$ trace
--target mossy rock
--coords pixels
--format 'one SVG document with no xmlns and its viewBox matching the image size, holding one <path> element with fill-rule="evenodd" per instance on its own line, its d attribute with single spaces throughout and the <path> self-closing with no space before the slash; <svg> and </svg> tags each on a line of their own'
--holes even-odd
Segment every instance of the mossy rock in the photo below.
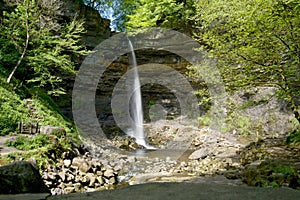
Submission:
<svg viewBox="0 0 300 200">
<path fill-rule="evenodd" d="M 251 186 L 266 187 L 279 187 L 283 186 L 290 187 L 295 189 L 300 188 L 300 175 L 295 168 L 285 165 L 277 164 L 279 163 L 264 161 L 266 162 L 263 162 L 259 165 L 255 167 L 251 166 L 248 166 L 241 174 L 243 182 L 244 182 Z"/>
<path fill-rule="evenodd" d="M 3 194 L 8 194 L 29 193 L 50 193 L 49 190 L 44 183 L 39 172 L 37 168 L 33 166 L 30 162 L 22 161 L 18 161 L 20 162 L 15 162 L 8 165 L 2 166 L 0 168 L 0 193 Z"/>
</svg>

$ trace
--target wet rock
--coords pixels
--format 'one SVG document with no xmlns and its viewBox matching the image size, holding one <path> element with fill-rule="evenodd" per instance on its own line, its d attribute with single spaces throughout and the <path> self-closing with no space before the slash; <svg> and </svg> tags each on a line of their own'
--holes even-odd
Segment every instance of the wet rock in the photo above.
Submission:
<svg viewBox="0 0 300 200">
<path fill-rule="evenodd" d="M 241 178 L 239 170 L 227 170 L 223 175 L 228 179 L 240 179 Z"/>
<path fill-rule="evenodd" d="M 136 143 L 136 142 L 135 138 L 130 137 L 126 136 L 118 136 L 113 138 L 113 144 L 121 149 L 128 150 L 144 149 L 144 147 Z"/>
<path fill-rule="evenodd" d="M 42 180 L 42 178 L 37 168 L 33 166 L 30 162 L 23 161 L 19 161 L 9 164 L 10 165 L 5 165 L 0 167 L 0 193 L 5 194 L 29 193 L 46 193 L 50 191 L 48 189 Z"/>
</svg>

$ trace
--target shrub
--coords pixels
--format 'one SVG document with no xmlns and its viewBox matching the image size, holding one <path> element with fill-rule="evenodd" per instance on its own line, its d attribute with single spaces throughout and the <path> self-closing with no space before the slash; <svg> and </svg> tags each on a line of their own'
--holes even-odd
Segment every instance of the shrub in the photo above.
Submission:
<svg viewBox="0 0 300 200">
<path fill-rule="evenodd" d="M 5 135 L 16 130 L 18 122 L 24 120 L 28 117 L 27 115 L 28 111 L 24 105 L 24 102 L 19 98 L 17 94 L 6 89 L 2 87 L 0 87 L 0 135 Z"/>
<path fill-rule="evenodd" d="M 286 144 L 300 144 L 300 130 L 297 130 L 295 131 L 288 136 L 286 140 Z"/>
</svg>

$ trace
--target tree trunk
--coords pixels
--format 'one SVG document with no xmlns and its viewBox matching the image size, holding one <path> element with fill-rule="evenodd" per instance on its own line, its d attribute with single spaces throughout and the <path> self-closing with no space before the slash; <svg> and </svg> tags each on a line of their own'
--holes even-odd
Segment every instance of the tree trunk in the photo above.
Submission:
<svg viewBox="0 0 300 200">
<path fill-rule="evenodd" d="M 26 53 L 28 47 L 30 35 L 29 34 L 29 30 L 28 13 L 29 5 L 27 4 L 26 12 L 25 16 L 26 14 L 25 24 L 26 22 L 26 40 L 24 48 L 22 53 L 16 65 L 13 70 L 10 74 L 7 79 L 7 83 L 11 83 L 10 82 L 14 74 L 21 63 Z"/>
</svg>

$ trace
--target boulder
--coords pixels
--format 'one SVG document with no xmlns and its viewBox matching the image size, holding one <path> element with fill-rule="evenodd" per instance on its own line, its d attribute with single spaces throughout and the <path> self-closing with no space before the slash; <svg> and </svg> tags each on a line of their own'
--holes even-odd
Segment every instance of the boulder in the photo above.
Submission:
<svg viewBox="0 0 300 200">
<path fill-rule="evenodd" d="M 114 177 L 114 171 L 112 169 L 108 169 L 104 172 L 104 176 L 107 178 Z"/>
<path fill-rule="evenodd" d="M 205 159 L 203 158 L 207 157 L 210 151 L 209 150 L 207 147 L 203 147 L 205 148 L 202 148 L 193 152 L 189 157 L 190 160 Z"/>
<path fill-rule="evenodd" d="M 90 164 L 83 158 L 81 157 L 75 157 L 72 162 L 72 165 L 76 167 L 78 167 L 79 170 L 83 173 L 87 173 L 91 168 Z"/>
<path fill-rule="evenodd" d="M 15 162 L 8 165 L 2 166 L 0 168 L 0 194 L 7 194 L 30 193 L 48 193 L 50 192 L 46 186 L 45 185 L 40 174 L 39 173 L 38 169 L 33 166 L 32 163 L 25 161 L 17 161 L 19 162 Z"/>
</svg>

